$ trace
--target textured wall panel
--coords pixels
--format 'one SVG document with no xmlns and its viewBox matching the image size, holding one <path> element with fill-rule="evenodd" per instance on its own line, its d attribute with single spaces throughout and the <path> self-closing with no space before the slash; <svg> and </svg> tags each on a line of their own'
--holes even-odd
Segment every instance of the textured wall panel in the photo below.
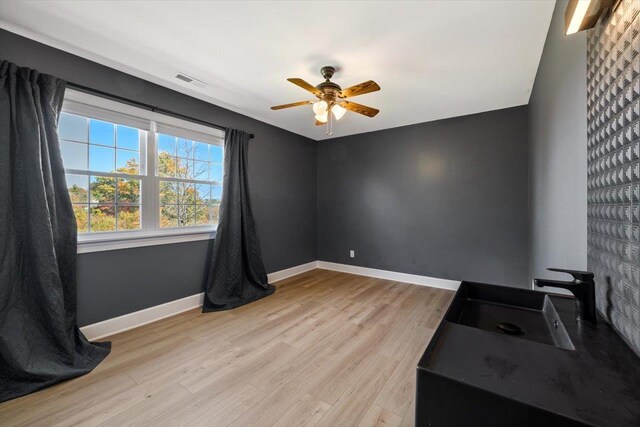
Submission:
<svg viewBox="0 0 640 427">
<path fill-rule="evenodd" d="M 626 0 L 589 32 L 587 54 L 588 114 L 588 268 L 595 273 L 598 285 L 597 294 L 597 307 L 640 355 L 640 0 Z"/>
</svg>

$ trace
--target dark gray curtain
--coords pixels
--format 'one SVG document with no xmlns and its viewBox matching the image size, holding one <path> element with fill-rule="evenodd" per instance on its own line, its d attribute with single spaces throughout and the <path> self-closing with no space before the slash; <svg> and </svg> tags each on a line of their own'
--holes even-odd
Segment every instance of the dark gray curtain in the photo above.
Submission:
<svg viewBox="0 0 640 427">
<path fill-rule="evenodd" d="M 272 294 L 276 290 L 268 282 L 262 258 L 259 240 L 250 202 L 248 183 L 248 162 L 249 134 L 239 130 L 227 130 L 225 138 L 224 178 L 218 230 L 214 243 L 210 268 L 207 276 L 203 312 L 208 312 L 232 309 Z"/>
<path fill-rule="evenodd" d="M 63 165 L 57 135 L 57 123 L 66 83 L 54 77 L 4 61 L 0 61 L 0 401 L 11 399 L 64 380 L 88 373 L 107 356 L 110 350 L 110 343 L 90 344 L 79 330 L 76 321 L 76 254 L 77 246 L 76 223 L 66 185 Z"/>
</svg>

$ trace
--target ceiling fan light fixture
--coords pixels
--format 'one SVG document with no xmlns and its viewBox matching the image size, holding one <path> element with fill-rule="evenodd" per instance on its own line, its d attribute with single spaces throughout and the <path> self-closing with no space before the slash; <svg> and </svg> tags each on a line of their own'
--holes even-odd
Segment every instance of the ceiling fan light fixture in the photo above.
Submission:
<svg viewBox="0 0 640 427">
<path fill-rule="evenodd" d="M 344 115 L 346 113 L 346 109 L 341 106 L 337 104 L 333 105 L 331 110 L 336 120 L 340 120 Z"/>
<path fill-rule="evenodd" d="M 322 115 L 326 116 L 327 114 L 328 105 L 326 101 L 322 100 L 318 101 L 313 104 L 313 109 L 314 113 L 318 116 L 322 116 Z"/>
<path fill-rule="evenodd" d="M 328 119 L 328 112 L 326 111 L 322 114 L 316 114 L 315 117 L 316 120 L 322 123 L 327 123 Z"/>
</svg>

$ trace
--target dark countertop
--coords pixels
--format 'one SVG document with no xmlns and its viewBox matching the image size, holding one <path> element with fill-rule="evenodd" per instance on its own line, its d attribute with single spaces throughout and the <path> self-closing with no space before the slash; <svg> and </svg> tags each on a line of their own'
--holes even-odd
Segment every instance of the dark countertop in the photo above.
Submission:
<svg viewBox="0 0 640 427">
<path fill-rule="evenodd" d="M 575 304 L 573 298 L 553 295 L 551 299 L 575 347 L 573 351 L 470 327 L 443 320 L 419 363 L 418 368 L 477 388 L 492 393 L 571 418 L 590 425 L 623 426 L 640 427 L 640 360 L 601 316 L 596 326 L 583 325 L 575 320 Z"/>
</svg>

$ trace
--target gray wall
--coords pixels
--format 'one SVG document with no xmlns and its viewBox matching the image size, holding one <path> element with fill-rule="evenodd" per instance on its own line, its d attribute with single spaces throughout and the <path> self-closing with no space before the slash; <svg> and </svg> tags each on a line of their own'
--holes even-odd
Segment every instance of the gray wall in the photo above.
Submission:
<svg viewBox="0 0 640 427">
<path fill-rule="evenodd" d="M 603 20 L 588 35 L 588 158 L 588 267 L 596 275 L 597 307 L 636 352 L 640 354 L 640 2 L 625 1 L 621 3 L 614 14 Z"/>
<path fill-rule="evenodd" d="M 529 179 L 530 187 L 530 277 L 555 277 L 544 270 L 548 267 L 587 269 L 587 104 L 586 81 L 586 33 L 582 32 L 568 36 L 564 36 L 564 13 L 567 1 L 557 1 L 529 103 L 530 149 Z M 556 275 L 559 279 L 565 275 Z"/>
<path fill-rule="evenodd" d="M 471 280 L 526 287 L 528 274 L 527 167 L 528 116 L 527 107 L 523 106 L 323 141 L 318 143 L 318 259 L 327 261 L 455 280 Z M 349 249 L 356 250 L 356 258 L 349 258 Z"/>
<path fill-rule="evenodd" d="M 266 270 L 271 272 L 316 260 L 316 143 L 309 139 L 185 95 L 5 31 L 0 29 L 0 59 L 5 59 L 73 82 L 175 111 L 197 118 L 254 133 L 249 155 L 251 196 L 260 236 Z M 208 242 L 194 242 L 79 255 L 78 288 L 79 324 L 84 325 L 200 292 L 207 258 Z"/>
</svg>

